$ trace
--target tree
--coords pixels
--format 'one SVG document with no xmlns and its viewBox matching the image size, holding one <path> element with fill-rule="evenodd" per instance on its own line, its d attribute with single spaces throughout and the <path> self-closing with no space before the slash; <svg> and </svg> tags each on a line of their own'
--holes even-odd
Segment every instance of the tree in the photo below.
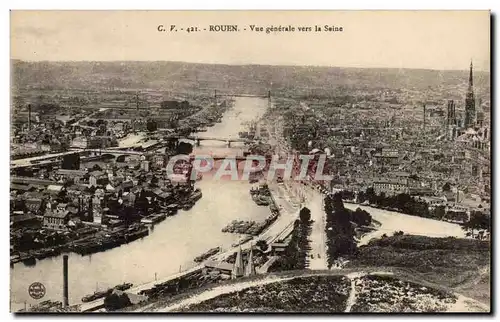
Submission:
<svg viewBox="0 0 500 322">
<path fill-rule="evenodd" d="M 146 123 L 146 127 L 149 132 L 153 132 L 157 130 L 158 126 L 156 121 L 150 118 L 151 119 L 148 119 Z"/>
<path fill-rule="evenodd" d="M 140 212 L 143 214 L 141 215 L 146 215 L 148 214 L 149 202 L 146 195 L 146 191 L 142 190 L 139 194 L 140 195 L 136 198 L 134 207 Z"/>
<path fill-rule="evenodd" d="M 184 142 L 179 142 L 177 149 L 177 153 L 180 154 L 188 154 L 192 153 L 193 149 L 193 147 L 190 143 Z"/>
<path fill-rule="evenodd" d="M 335 211 L 339 210 L 344 209 L 344 207 L 342 199 L 342 193 L 338 192 L 333 195 L 332 206 Z"/>
<path fill-rule="evenodd" d="M 445 206 L 437 206 L 434 211 L 434 217 L 438 219 L 443 219 L 446 213 Z"/>
<path fill-rule="evenodd" d="M 107 121 L 100 119 L 99 119 L 93 124 L 97 127 L 106 126 L 107 122 Z"/>
<path fill-rule="evenodd" d="M 375 203 L 376 199 L 376 194 L 373 187 L 370 187 L 366 189 L 365 196 L 366 200 L 368 200 L 370 204 L 371 204 Z"/>
<path fill-rule="evenodd" d="M 446 192 L 447 192 L 451 190 L 451 186 L 449 182 L 447 182 L 443 185 L 442 190 Z"/>
<path fill-rule="evenodd" d="M 467 230 L 472 230 L 473 235 L 474 234 L 474 230 L 485 230 L 490 231 L 491 217 L 490 215 L 479 211 L 473 211 L 470 215 L 470 220 L 464 223 L 462 226 L 463 229 L 469 231 Z"/>
<path fill-rule="evenodd" d="M 268 243 L 264 240 L 259 240 L 256 242 L 256 246 L 263 252 L 265 252 L 269 247 Z"/>
<path fill-rule="evenodd" d="M 301 223 L 308 223 L 310 221 L 311 217 L 311 211 L 306 207 L 305 207 L 301 209 L 299 213 L 299 216 Z"/>
<path fill-rule="evenodd" d="M 370 225 L 371 221 L 372 223 L 372 218 L 370 214 L 366 211 L 358 207 L 352 214 L 352 219 L 357 225 L 364 226 Z"/>
</svg>

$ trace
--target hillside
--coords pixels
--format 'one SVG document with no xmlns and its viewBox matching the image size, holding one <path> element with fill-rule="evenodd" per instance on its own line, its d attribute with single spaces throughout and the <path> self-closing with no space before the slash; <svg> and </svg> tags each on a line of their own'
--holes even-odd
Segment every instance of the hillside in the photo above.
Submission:
<svg viewBox="0 0 500 322">
<path fill-rule="evenodd" d="M 490 242 L 468 239 L 446 238 L 435 238 L 420 236 L 402 235 L 373 240 L 367 245 L 360 247 L 357 254 L 351 258 L 348 267 L 359 269 L 365 267 L 376 267 L 403 269 L 418 280 L 420 279 L 435 283 L 480 301 L 485 304 L 489 304 L 490 300 Z"/>
<path fill-rule="evenodd" d="M 310 94 L 312 90 L 317 95 L 347 88 L 392 89 L 402 88 L 424 90 L 430 87 L 453 86 L 463 84 L 467 77 L 467 71 L 447 71 L 404 69 L 367 69 L 334 67 L 243 65 L 214 65 L 164 61 L 146 62 L 27 62 L 16 60 L 12 62 L 12 87 L 20 89 L 30 88 L 104 89 L 115 88 L 154 89 L 213 91 L 217 89 L 230 92 L 265 93 L 271 88 L 276 93 L 289 93 Z M 475 86 L 489 92 L 489 73 L 476 72 Z"/>
<path fill-rule="evenodd" d="M 378 271 L 374 268 L 366 268 L 362 270 L 350 269 L 327 271 L 290 271 L 286 273 L 269 274 L 258 278 L 244 278 L 180 296 L 126 309 L 126 311 L 143 312 L 208 312 L 295 313 L 299 312 L 318 313 L 347 312 L 447 312 L 451 311 L 466 312 L 488 312 L 488 306 L 435 284 L 416 279 L 402 270 Z"/>
<path fill-rule="evenodd" d="M 320 271 L 305 270 L 285 271 L 228 281 L 179 294 L 172 297 L 166 297 L 153 300 L 147 303 L 125 309 L 126 311 L 147 312 L 155 311 L 162 312 L 391 312 L 488 312 L 490 307 L 490 246 L 488 242 L 467 239 L 447 238 L 434 238 L 422 236 L 400 235 L 370 241 L 368 245 L 361 246 L 356 254 L 352 256 L 344 268 Z"/>
</svg>

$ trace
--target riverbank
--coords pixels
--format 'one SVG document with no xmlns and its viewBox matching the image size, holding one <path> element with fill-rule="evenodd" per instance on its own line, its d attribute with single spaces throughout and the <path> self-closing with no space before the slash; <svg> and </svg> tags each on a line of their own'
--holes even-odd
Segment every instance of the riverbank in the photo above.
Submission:
<svg viewBox="0 0 500 322">
<path fill-rule="evenodd" d="M 179 215 L 169 217 L 150 228 L 149 237 L 102 252 L 86 256 L 71 253 L 69 259 L 70 270 L 69 279 L 69 290 L 70 304 L 78 304 L 83 296 L 94 291 L 96 282 L 106 288 L 126 281 L 141 286 L 130 290 L 151 288 L 168 276 L 197 266 L 193 259 L 211 248 L 222 246 L 226 250 L 240 239 L 238 235 L 221 233 L 221 228 L 234 219 L 262 221 L 269 216 L 269 208 L 257 206 L 249 197 L 250 183 L 240 181 L 218 181 L 205 178 L 195 184 L 203 193 L 203 197 L 189 210 L 179 210 Z M 40 302 L 31 298 L 26 291 L 31 283 L 39 282 L 45 285 L 47 292 L 44 299 L 62 299 L 62 257 L 58 256 L 38 261 L 36 266 L 30 267 L 16 264 L 11 270 L 11 300 L 13 312 L 24 307 L 24 302 L 34 305 Z M 221 122 L 209 128 L 202 134 L 211 137 L 237 137 L 241 123 L 255 119 L 267 109 L 267 100 L 256 98 L 238 98 L 231 109 L 226 112 Z M 242 150 L 237 143 L 228 148 L 224 143 L 213 141 L 203 141 L 200 147 L 194 147 L 194 153 L 203 154 L 213 151 L 233 155 Z M 111 269 L 112 265 L 119 265 L 119 275 L 116 269 Z M 248 243 L 241 247 L 247 247 Z"/>
<path fill-rule="evenodd" d="M 365 245 L 372 239 L 379 238 L 383 235 L 392 235 L 394 232 L 401 231 L 406 234 L 419 235 L 433 237 L 449 237 L 466 238 L 466 233 L 460 225 L 443 221 L 404 214 L 402 213 L 351 203 L 343 203 L 346 208 L 354 211 L 358 208 L 369 212 L 373 219 L 380 223 L 380 227 L 375 231 L 365 234 L 358 243 L 358 246 Z"/>
<path fill-rule="evenodd" d="M 421 312 L 430 307 L 444 311 L 457 311 L 457 306 L 464 304 L 458 311 L 465 312 L 488 312 L 488 307 L 474 300 L 455 293 L 439 285 L 427 282 L 423 279 L 417 281 L 411 274 L 399 269 L 384 270 L 376 267 L 368 267 L 361 269 L 351 268 L 334 271 L 294 271 L 280 272 L 236 280 L 226 281 L 218 285 L 212 285 L 193 290 L 180 295 L 129 308 L 125 311 L 142 312 L 245 312 L 300 312 L 304 311 L 325 312 L 365 311 L 368 307 L 370 312 L 379 311 L 386 305 L 384 299 L 390 299 L 392 291 L 400 292 L 409 302 L 396 301 L 395 304 L 403 305 L 407 311 Z M 383 292 L 384 296 L 370 296 L 378 288 Z M 330 292 L 317 292 L 327 285 Z M 373 280 L 381 281 L 380 285 L 374 285 Z M 433 302 L 427 302 L 428 297 Z"/>
</svg>

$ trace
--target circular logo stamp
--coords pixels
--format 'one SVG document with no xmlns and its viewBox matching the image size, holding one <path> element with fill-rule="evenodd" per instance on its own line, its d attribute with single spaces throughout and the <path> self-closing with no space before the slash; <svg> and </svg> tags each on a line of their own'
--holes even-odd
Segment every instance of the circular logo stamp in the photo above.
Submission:
<svg viewBox="0 0 500 322">
<path fill-rule="evenodd" d="M 42 283 L 36 282 L 34 282 L 29 286 L 28 291 L 29 295 L 34 299 L 40 299 L 44 297 L 46 292 L 46 288 L 45 287 Z"/>
</svg>

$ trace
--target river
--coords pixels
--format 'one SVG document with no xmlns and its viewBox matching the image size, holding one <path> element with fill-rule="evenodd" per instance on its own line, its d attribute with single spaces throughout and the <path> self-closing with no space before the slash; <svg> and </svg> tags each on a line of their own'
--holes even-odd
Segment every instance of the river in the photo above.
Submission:
<svg viewBox="0 0 500 322">
<path fill-rule="evenodd" d="M 234 219 L 262 221 L 269 215 L 269 208 L 257 206 L 249 196 L 250 183 L 241 181 L 220 181 L 205 178 L 196 184 L 202 190 L 203 196 L 190 211 L 180 210 L 178 214 L 168 218 L 151 229 L 150 235 L 140 240 L 107 251 L 86 256 L 82 256 L 73 253 L 69 254 L 69 298 L 70 305 L 79 303 L 84 295 L 93 293 L 97 289 L 102 290 L 121 283 L 128 282 L 138 285 L 172 274 L 195 265 L 193 258 L 214 247 L 221 246 L 227 247 L 242 237 L 236 234 L 222 233 L 221 229 Z M 63 268 L 62 267 L 62 255 L 37 261 L 36 266 L 28 267 L 21 263 L 17 263 L 10 269 L 11 277 L 11 312 L 24 308 L 25 303 L 29 306 L 48 299 L 62 301 Z M 198 135 L 214 137 L 237 138 L 243 123 L 254 120 L 262 115 L 267 107 L 267 99 L 245 97 L 235 99 L 234 106 L 226 112 L 221 122 Z M 241 144 L 232 144 L 232 148 L 227 148 L 224 142 L 212 141 L 202 141 L 201 146 L 195 148 L 195 153 L 205 154 L 209 153 L 237 155 L 242 153 Z M 46 295 L 41 300 L 33 300 L 28 293 L 29 284 L 40 281 L 46 288 Z"/>
</svg>

